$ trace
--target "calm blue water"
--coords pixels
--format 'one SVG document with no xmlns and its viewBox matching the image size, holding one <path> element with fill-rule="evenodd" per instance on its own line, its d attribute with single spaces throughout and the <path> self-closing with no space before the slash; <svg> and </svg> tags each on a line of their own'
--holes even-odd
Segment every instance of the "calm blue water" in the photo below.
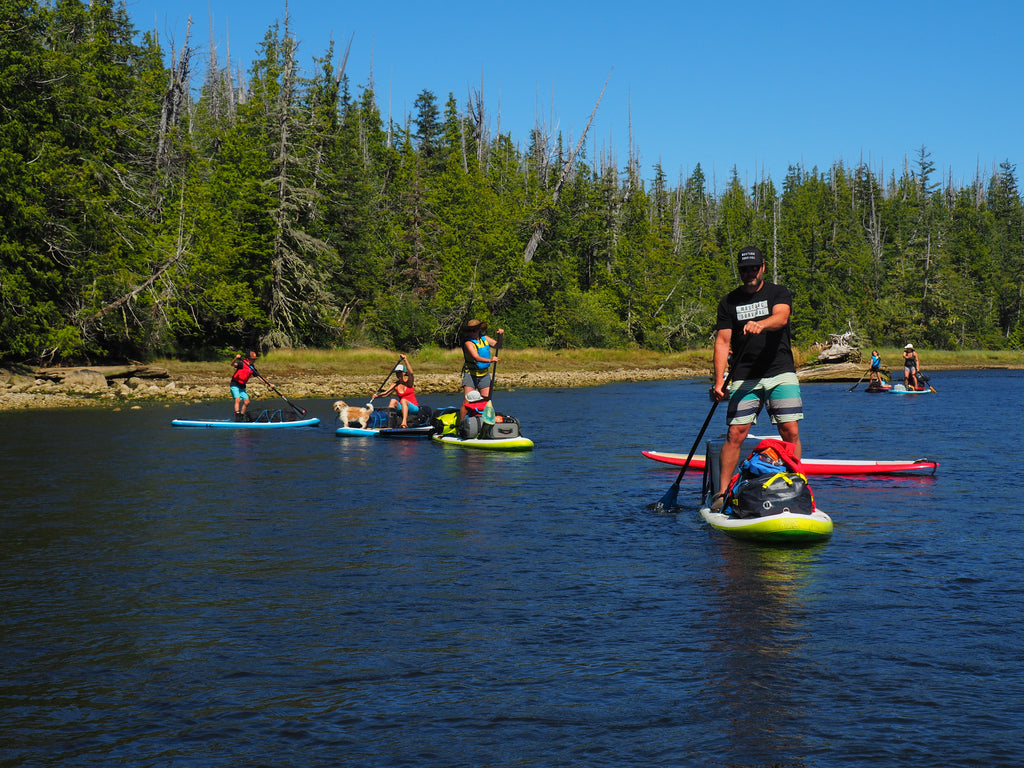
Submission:
<svg viewBox="0 0 1024 768">
<path fill-rule="evenodd" d="M 668 490 L 677 473 L 639 456 L 642 447 L 687 452 L 710 406 L 704 382 L 671 382 L 499 393 L 499 410 L 517 415 L 538 449 L 527 455 L 486 454 L 416 442 L 334 437 L 329 400 L 302 402 L 329 426 L 302 431 L 253 433 L 174 429 L 171 418 L 227 415 L 230 404 L 152 405 L 136 411 L 73 410 L 0 414 L 0 509 L 0 766 L 864 766 L 1020 766 L 1024 761 L 1024 603 L 1019 435 L 1024 417 L 1012 394 L 1024 388 L 1022 371 L 935 374 L 935 396 L 868 395 L 841 384 L 805 385 L 804 455 L 822 458 L 939 458 L 937 477 L 815 479 L 815 496 L 837 523 L 831 542 L 805 550 L 765 549 L 726 539 L 702 526 L 695 513 L 653 514 L 645 508 Z M 684 478 L 680 499 L 696 498 L 699 472 Z M 708 432 L 722 433 L 721 411 Z"/>
</svg>

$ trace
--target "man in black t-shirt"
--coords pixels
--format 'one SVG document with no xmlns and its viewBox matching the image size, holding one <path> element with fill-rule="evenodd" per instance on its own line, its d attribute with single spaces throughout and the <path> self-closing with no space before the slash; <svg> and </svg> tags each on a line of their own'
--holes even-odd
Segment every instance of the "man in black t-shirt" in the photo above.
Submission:
<svg viewBox="0 0 1024 768">
<path fill-rule="evenodd" d="M 718 401 L 729 399 L 727 414 L 728 434 L 721 452 L 719 492 L 712 499 L 712 510 L 719 511 L 725 503 L 721 491 L 727 488 L 740 458 L 743 442 L 764 405 L 781 438 L 794 446 L 794 455 L 799 459 L 802 454 L 798 423 L 803 417 L 801 393 L 792 352 L 789 320 L 792 307 L 792 295 L 786 287 L 764 281 L 764 259 L 760 250 L 752 245 L 740 250 L 738 264 L 742 285 L 730 292 L 719 302 L 714 351 L 714 384 L 711 395 Z M 723 386 L 730 355 L 732 360 L 729 388 Z"/>
</svg>

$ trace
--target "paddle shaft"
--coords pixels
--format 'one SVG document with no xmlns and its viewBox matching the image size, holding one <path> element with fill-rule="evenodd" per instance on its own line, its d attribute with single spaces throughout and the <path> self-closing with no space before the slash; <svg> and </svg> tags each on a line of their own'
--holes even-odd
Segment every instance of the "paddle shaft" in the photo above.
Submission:
<svg viewBox="0 0 1024 768">
<path fill-rule="evenodd" d="M 858 387 L 863 380 L 865 376 L 867 376 L 871 369 L 867 369 L 864 373 L 856 383 L 853 387 L 851 387 L 848 391 L 852 392 Z"/>
<path fill-rule="evenodd" d="M 649 508 L 662 510 L 668 508 L 675 508 L 679 489 L 681 481 L 704 435 L 720 401 L 715 399 L 693 444 L 688 455 L 673 484 L 663 497 L 657 502 L 649 506 Z M 728 392 L 728 385 L 732 378 L 733 371 L 731 366 L 723 381 L 722 386 L 723 391 Z M 737 361 L 741 358 L 746 346 L 745 340 L 734 353 L 732 359 Z"/>
<path fill-rule="evenodd" d="M 252 369 L 253 373 L 273 391 L 298 413 L 303 416 L 307 415 L 307 411 L 291 402 L 288 398 L 258 372 L 254 366 Z"/>
<path fill-rule="evenodd" d="M 395 371 L 396 367 L 400 363 L 402 358 L 400 357 L 392 367 L 388 374 L 379 387 L 375 389 L 374 395 L 371 400 L 375 399 L 376 395 L 382 391 L 385 385 Z"/>
<path fill-rule="evenodd" d="M 494 390 L 496 385 L 496 378 L 497 360 L 495 360 L 492 365 L 491 374 L 492 378 L 489 397 L 493 397 Z M 503 338 L 503 333 L 498 333 L 495 348 L 495 357 L 497 357 L 501 349 Z"/>
<path fill-rule="evenodd" d="M 672 488 L 677 492 L 682 479 L 700 443 L 717 408 L 719 401 L 715 400 L 688 454 L 685 462 L 679 472 L 673 484 Z M 724 384 L 728 384 L 729 377 L 727 377 Z"/>
</svg>

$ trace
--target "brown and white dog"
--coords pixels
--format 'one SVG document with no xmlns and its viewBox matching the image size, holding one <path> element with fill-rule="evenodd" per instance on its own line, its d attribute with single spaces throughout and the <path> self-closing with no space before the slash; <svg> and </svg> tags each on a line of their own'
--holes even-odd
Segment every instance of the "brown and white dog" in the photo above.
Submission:
<svg viewBox="0 0 1024 768">
<path fill-rule="evenodd" d="M 374 409 L 372 403 L 368 404 L 365 408 L 350 406 L 343 401 L 339 400 L 334 403 L 333 407 L 336 412 L 341 423 L 346 427 L 353 421 L 357 422 L 361 428 L 367 428 L 370 416 Z"/>
</svg>

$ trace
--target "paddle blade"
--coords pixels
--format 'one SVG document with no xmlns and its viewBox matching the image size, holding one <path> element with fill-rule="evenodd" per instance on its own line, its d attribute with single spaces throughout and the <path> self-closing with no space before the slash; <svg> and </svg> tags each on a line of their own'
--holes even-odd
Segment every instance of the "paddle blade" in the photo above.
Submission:
<svg viewBox="0 0 1024 768">
<path fill-rule="evenodd" d="M 675 512 L 679 507 L 677 500 L 679 488 L 679 483 L 674 483 L 662 498 L 658 501 L 648 505 L 648 509 L 655 512 Z"/>
</svg>

